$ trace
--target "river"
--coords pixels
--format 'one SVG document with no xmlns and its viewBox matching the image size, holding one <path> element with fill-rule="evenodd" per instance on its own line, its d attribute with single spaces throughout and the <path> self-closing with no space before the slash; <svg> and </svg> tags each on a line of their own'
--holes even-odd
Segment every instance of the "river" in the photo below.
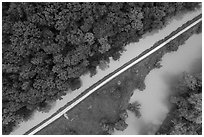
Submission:
<svg viewBox="0 0 204 137">
<path fill-rule="evenodd" d="M 125 134 L 154 134 L 162 123 L 170 109 L 171 105 L 167 100 L 171 94 L 175 94 L 170 89 L 171 84 L 169 83 L 173 77 L 174 78 L 183 72 L 187 72 L 192 73 L 197 72 L 201 72 L 202 68 L 202 34 L 195 34 L 186 41 L 184 45 L 180 46 L 178 50 L 175 52 L 168 53 L 164 55 L 161 61 L 162 68 L 152 70 L 147 76 L 145 80 L 146 90 L 139 92 L 141 91 L 136 90 L 130 100 L 130 102 L 138 101 L 141 105 L 141 117 L 137 119 L 132 112 L 128 111 L 129 116 L 126 121 L 129 126 L 123 132 L 119 131 L 115 131 L 114 135 L 115 134 L 120 134 L 118 135 Z"/>
<path fill-rule="evenodd" d="M 201 13 L 201 10 L 197 10 L 195 11 L 186 13 L 183 15 L 179 15 L 176 17 L 172 18 L 168 25 L 162 29 L 154 32 L 145 34 L 142 39 L 141 38 L 139 42 L 129 44 L 125 47 L 126 51 L 122 53 L 121 57 L 118 61 L 114 61 L 111 57 L 110 61 L 109 66 L 105 71 L 103 71 L 98 68 L 97 69 L 97 74 L 94 76 L 90 78 L 89 74 L 81 76 L 82 83 L 82 87 L 77 90 L 73 92 L 67 91 L 67 95 L 63 96 L 63 100 L 58 100 L 54 103 L 51 105 L 53 105 L 49 113 L 45 113 L 36 111 L 31 117 L 28 121 L 21 122 L 14 130 L 11 134 L 24 134 L 24 133 L 50 116 L 60 108 L 84 91 L 86 89 L 101 79 L 106 75 L 107 75 L 121 66 L 144 51 L 149 48 L 157 41 L 167 36 L 173 31 L 175 30 L 183 24 L 190 20 Z"/>
</svg>

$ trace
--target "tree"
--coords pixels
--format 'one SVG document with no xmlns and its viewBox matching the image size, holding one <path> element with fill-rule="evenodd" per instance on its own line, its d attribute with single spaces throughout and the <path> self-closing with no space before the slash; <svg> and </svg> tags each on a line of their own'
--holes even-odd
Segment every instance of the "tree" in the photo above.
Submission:
<svg viewBox="0 0 204 137">
<path fill-rule="evenodd" d="M 103 54 L 104 53 L 108 51 L 110 51 L 108 50 L 112 47 L 111 46 L 108 42 L 107 37 L 103 38 L 101 38 L 98 40 L 101 45 L 99 49 L 99 52 Z"/>
<path fill-rule="evenodd" d="M 177 91 L 176 95 L 171 96 L 170 101 L 172 103 L 175 105 L 175 109 L 173 109 L 170 113 L 172 114 L 167 117 L 167 119 L 168 119 L 173 123 L 171 127 L 169 128 L 167 133 L 173 135 L 194 135 L 201 134 L 200 129 L 202 129 L 202 85 L 200 84 L 201 80 L 198 76 L 187 73 L 183 73 L 182 77 L 179 78 L 179 82 L 177 82 L 176 86 L 175 84 L 173 89 Z M 163 125 L 161 125 L 160 130 L 156 133 L 160 133 L 162 129 Z"/>
<path fill-rule="evenodd" d="M 114 128 L 115 126 L 115 129 L 122 131 L 123 131 L 127 128 L 128 124 L 124 122 L 126 121 L 123 120 L 118 120 L 120 121 L 116 122 Z"/>
<path fill-rule="evenodd" d="M 114 128 L 112 124 L 110 123 L 108 123 L 107 119 L 103 119 L 105 118 L 101 119 L 100 124 L 101 127 L 103 131 L 107 133 L 108 134 L 112 134 L 114 132 Z"/>
<path fill-rule="evenodd" d="M 86 33 L 84 37 L 85 41 L 89 43 L 91 46 L 94 42 L 94 34 L 92 33 L 88 33 L 90 32 Z"/>
<path fill-rule="evenodd" d="M 119 114 L 121 119 L 125 121 L 127 119 L 128 115 L 127 111 L 125 110 L 124 110 L 119 113 L 121 114 Z"/>
<path fill-rule="evenodd" d="M 140 110 L 140 106 L 142 106 L 136 101 L 134 102 L 129 104 L 128 106 L 128 110 L 129 110 L 135 113 L 136 117 L 138 117 L 138 119 L 141 115 L 140 111 L 138 110 Z"/>
<path fill-rule="evenodd" d="M 131 26 L 133 29 L 138 30 L 142 30 L 143 29 L 143 25 L 142 21 L 143 17 L 144 19 L 143 14 L 141 10 L 143 9 L 139 8 L 135 8 L 132 10 L 131 11 L 130 17 L 132 21 Z"/>
</svg>

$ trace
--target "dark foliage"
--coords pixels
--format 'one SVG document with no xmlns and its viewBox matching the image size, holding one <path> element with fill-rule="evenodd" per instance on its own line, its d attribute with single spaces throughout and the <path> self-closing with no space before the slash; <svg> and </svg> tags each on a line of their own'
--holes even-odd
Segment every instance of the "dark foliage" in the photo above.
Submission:
<svg viewBox="0 0 204 137">
<path fill-rule="evenodd" d="M 128 110 L 132 111 L 135 115 L 135 116 L 139 118 L 140 117 L 141 117 L 140 109 L 141 105 L 136 101 L 132 103 L 129 103 L 128 108 Z"/>
<path fill-rule="evenodd" d="M 108 123 L 107 119 L 101 119 L 100 124 L 101 127 L 104 132 L 104 134 L 107 134 L 111 135 L 114 131 L 114 125 L 112 123 Z"/>
<path fill-rule="evenodd" d="M 120 58 L 120 53 L 126 44 L 139 39 L 145 32 L 164 26 L 168 18 L 181 11 L 188 10 L 192 10 L 198 7 L 199 3 L 56 3 L 4 3 L 2 5 L 2 70 L 3 78 L 2 83 L 3 87 L 2 89 L 3 133 L 7 134 L 13 129 L 9 129 L 21 120 L 25 114 L 21 112 L 29 112 L 35 110 L 43 103 L 58 99 L 69 89 L 74 90 L 80 87 L 81 83 L 79 79 L 81 75 L 90 72 L 93 76 L 96 72 L 96 67 L 100 64 L 104 64 L 109 61 L 109 57 L 113 57 L 114 61 Z"/>
<path fill-rule="evenodd" d="M 179 80 L 175 86 L 174 84 L 174 89 L 179 94 L 172 96 L 171 97 L 169 101 L 175 105 L 173 110 L 170 113 L 156 134 L 160 134 L 181 135 L 201 135 L 202 133 L 202 78 L 201 80 L 202 75 L 201 73 L 192 75 L 187 73 L 183 73 L 185 74 Z"/>
</svg>

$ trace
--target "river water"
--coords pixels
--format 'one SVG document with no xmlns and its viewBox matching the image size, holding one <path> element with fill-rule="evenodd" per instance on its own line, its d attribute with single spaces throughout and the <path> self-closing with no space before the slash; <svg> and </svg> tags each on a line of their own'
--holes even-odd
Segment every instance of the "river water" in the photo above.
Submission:
<svg viewBox="0 0 204 137">
<path fill-rule="evenodd" d="M 174 93 L 170 89 L 170 82 L 169 84 L 170 79 L 175 77 L 185 71 L 191 73 L 197 72 L 201 72 L 202 68 L 202 34 L 195 34 L 186 41 L 184 45 L 180 46 L 178 50 L 175 52 L 168 53 L 164 55 L 161 61 L 162 68 L 152 70 L 147 76 L 145 80 L 146 89 L 144 91 L 140 91 L 136 90 L 130 100 L 130 102 L 138 101 L 141 105 L 141 109 L 140 111 L 142 116 L 138 120 L 132 112 L 128 111 L 129 116 L 126 121 L 128 125 L 127 129 L 122 132 L 120 131 L 115 131 L 115 134 L 154 134 L 162 123 L 165 118 L 167 113 L 168 113 L 171 106 L 168 101 L 169 96 Z"/>
<path fill-rule="evenodd" d="M 57 100 L 53 105 L 49 113 L 45 113 L 36 111 L 28 121 L 21 122 L 18 127 L 15 128 L 13 132 L 10 133 L 13 134 L 23 134 L 30 129 L 50 116 L 60 108 L 84 91 L 86 89 L 104 77 L 124 64 L 144 51 L 149 48 L 157 41 L 167 36 L 173 31 L 189 20 L 193 18 L 201 13 L 201 10 L 196 10 L 196 11 L 185 13 L 187 14 L 176 16 L 178 17 L 174 17 L 166 27 L 160 30 L 145 34 L 141 40 L 140 38 L 140 41 L 136 43 L 132 43 L 126 46 L 126 51 L 122 53 L 121 57 L 118 61 L 114 61 L 111 57 L 110 61 L 109 66 L 105 71 L 103 71 L 98 68 L 97 69 L 97 74 L 91 78 L 90 77 L 89 75 L 85 75 L 81 77 L 82 83 L 82 87 L 77 90 L 73 92 L 68 91 L 66 96 L 65 97 L 64 95 L 62 100 Z"/>
</svg>

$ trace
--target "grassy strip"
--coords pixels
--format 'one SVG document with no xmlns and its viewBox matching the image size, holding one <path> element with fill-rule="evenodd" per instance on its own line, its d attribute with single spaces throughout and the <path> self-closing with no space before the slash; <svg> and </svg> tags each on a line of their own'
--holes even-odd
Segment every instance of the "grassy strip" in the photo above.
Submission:
<svg viewBox="0 0 204 137">
<path fill-rule="evenodd" d="M 190 24 L 197 20 L 202 16 L 200 15 L 198 16 L 190 21 L 189 21 L 180 27 L 175 31 L 170 34 L 171 35 L 166 37 L 162 40 L 161 40 L 155 44 L 154 45 L 154 46 L 149 49 L 141 54 L 137 57 L 133 59 L 132 60 L 125 64 L 120 68 L 111 73 L 103 78 L 86 90 L 81 94 L 70 102 L 65 105 L 65 106 L 60 109 L 50 117 L 42 122 L 38 125 L 33 128 L 24 134 L 27 134 L 32 131 L 32 130 L 36 128 L 51 118 L 56 115 L 66 107 L 68 106 L 79 98 L 85 94 L 90 90 L 95 87 L 100 83 L 106 79 L 111 76 L 118 71 L 128 65 L 136 60 L 146 53 L 150 50 L 154 48 L 160 44 L 164 41 L 168 39 L 172 36 L 176 34 L 178 32 L 186 27 Z M 139 81 L 143 81 L 145 77 L 144 75 L 142 77 L 142 75 L 138 77 Z M 151 69 L 144 71 L 144 74 L 147 74 L 148 74 L 148 73 Z M 140 88 L 144 86 L 141 86 L 137 87 L 133 86 L 134 88 L 132 89 L 137 88 L 138 88 L 142 89 Z M 126 102 L 130 96 L 132 94 L 128 94 L 129 96 L 126 100 L 125 98 Z M 111 84 L 108 84 L 104 86 L 110 85 Z M 153 66 L 156 64 L 152 64 Z M 144 82 L 140 82 L 138 83 L 142 83 Z M 127 105 L 128 104 L 124 105 L 127 106 Z M 116 77 L 115 79 L 117 79 Z M 103 89 L 102 87 L 101 89 Z"/>
</svg>

